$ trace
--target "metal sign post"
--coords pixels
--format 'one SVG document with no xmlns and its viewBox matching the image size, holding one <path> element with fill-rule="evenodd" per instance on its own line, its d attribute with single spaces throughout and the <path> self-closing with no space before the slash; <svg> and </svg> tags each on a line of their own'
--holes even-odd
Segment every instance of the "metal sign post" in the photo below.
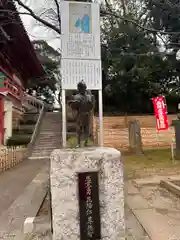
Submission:
<svg viewBox="0 0 180 240">
<path fill-rule="evenodd" d="M 100 132 L 99 139 L 99 144 L 102 148 L 103 146 L 103 142 L 104 144 L 103 137 L 103 102 L 102 93 L 102 89 L 100 90 L 98 90 L 98 94 L 99 108 L 99 125 L 100 129 L 99 127 Z"/>
<path fill-rule="evenodd" d="M 98 90 L 99 100 L 99 124 L 100 128 L 99 141 L 99 145 L 103 147 L 103 114 L 102 91 L 102 71 L 101 62 L 100 29 L 100 7 L 99 3 L 80 2 L 66 1 L 62 1 L 60 9 L 61 9 L 61 29 L 62 33 L 61 37 L 62 55 L 61 63 L 62 83 L 62 131 L 63 147 L 66 147 L 66 101 L 65 90 L 73 90 L 77 88 L 77 83 L 83 80 L 86 84 L 88 90 Z"/>
<path fill-rule="evenodd" d="M 62 91 L 62 145 L 64 149 L 66 147 L 67 139 L 67 134 L 66 119 L 66 92 L 63 88 Z"/>
</svg>

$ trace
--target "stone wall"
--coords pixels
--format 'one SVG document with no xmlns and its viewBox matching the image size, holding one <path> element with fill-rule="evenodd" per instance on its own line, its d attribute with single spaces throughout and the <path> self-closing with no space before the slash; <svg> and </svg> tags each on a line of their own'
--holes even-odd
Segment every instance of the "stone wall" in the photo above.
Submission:
<svg viewBox="0 0 180 240">
<path fill-rule="evenodd" d="M 146 127 L 150 128 L 152 127 L 156 127 L 156 123 L 155 116 L 153 115 L 140 116 L 140 115 L 138 116 L 105 116 L 104 119 L 104 127 L 107 128 L 107 127 L 114 128 L 124 128 L 128 127 L 128 122 L 132 120 L 139 120 L 141 127 Z M 168 115 L 169 123 L 171 124 L 173 119 L 174 120 L 177 119 L 177 115 Z"/>
<path fill-rule="evenodd" d="M 143 148 L 165 148 L 170 147 L 171 141 L 175 142 L 174 135 L 174 129 L 175 128 L 171 127 L 166 131 L 162 131 L 158 132 L 156 131 L 155 118 L 154 116 L 133 116 L 123 117 L 119 116 L 121 117 L 104 117 L 104 145 L 110 147 L 114 147 L 118 149 L 122 149 L 127 150 L 129 149 L 129 138 L 127 125 L 128 121 L 132 120 L 136 120 L 135 119 L 140 121 L 142 141 L 143 145 Z M 99 132 L 99 128 L 97 118 L 94 118 L 93 127 L 95 143 L 96 142 L 98 141 Z M 171 125 L 173 119 L 176 119 L 176 115 L 170 115 L 168 116 L 170 125 Z"/>
</svg>

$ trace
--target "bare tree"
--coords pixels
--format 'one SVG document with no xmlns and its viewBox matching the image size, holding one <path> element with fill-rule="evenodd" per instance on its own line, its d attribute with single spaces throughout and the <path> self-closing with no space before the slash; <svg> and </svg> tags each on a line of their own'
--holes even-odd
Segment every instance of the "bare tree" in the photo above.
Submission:
<svg viewBox="0 0 180 240">
<path fill-rule="evenodd" d="M 47 27 L 47 29 L 52 30 L 59 36 L 61 33 L 61 27 L 60 4 L 60 0 L 44 0 L 44 6 L 39 8 L 36 1 L 33 8 L 32 0 L 2 0 L 0 6 L 0 17 L 3 17 L 6 12 L 8 12 L 8 16 L 9 20 L 15 24 L 17 23 L 17 15 L 28 15 L 35 19 L 37 23 L 41 24 L 43 26 Z M 136 20 L 126 17 L 127 12 L 129 11 L 128 6 L 129 0 L 113 0 L 113 4 L 110 0 L 105 0 L 104 6 L 101 10 L 101 16 L 104 16 L 116 19 L 116 21 L 123 20 L 131 23 L 148 32 L 164 34 L 164 35 L 171 34 L 180 34 L 176 32 L 167 32 L 158 30 L 143 24 L 148 21 L 139 22 L 139 19 L 147 15 L 147 10 L 140 1 L 136 0 L 130 0 L 131 3 L 135 4 L 139 4 L 141 9 L 145 8 L 144 9 Z M 18 9 L 12 10 L 7 7 L 9 3 L 13 4 L 14 1 Z M 0 26 L 1 33 L 3 25 L 8 23 L 1 21 Z M 42 1 L 38 1 L 38 4 L 42 4 Z M 90 2 L 87 0 L 85 0 L 81 2 Z M 113 5 L 114 5 L 118 6 L 114 8 Z M 122 13 L 123 10 L 123 15 Z"/>
<path fill-rule="evenodd" d="M 55 31 L 57 34 L 61 34 L 61 26 L 60 9 L 60 5 L 58 0 L 51 0 L 47 6 L 47 8 L 43 8 L 37 11 L 33 10 L 33 7 L 31 7 L 27 0 L 14 0 L 14 1 L 24 12 L 22 13 L 30 15 L 33 18 L 39 23 L 40 23 L 46 27 L 51 29 Z M 21 11 L 20 14 L 22 14 Z M 12 0 L 7 0 L 10 1 Z M 36 5 L 37 7 L 37 2 Z"/>
</svg>

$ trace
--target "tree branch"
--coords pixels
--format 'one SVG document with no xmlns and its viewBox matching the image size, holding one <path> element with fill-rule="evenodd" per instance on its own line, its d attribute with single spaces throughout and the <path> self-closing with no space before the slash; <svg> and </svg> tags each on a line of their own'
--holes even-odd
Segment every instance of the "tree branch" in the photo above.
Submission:
<svg viewBox="0 0 180 240">
<path fill-rule="evenodd" d="M 56 32 L 56 33 L 61 34 L 61 29 L 56 27 L 56 26 L 41 18 L 35 14 L 33 10 L 26 5 L 20 0 L 14 0 L 17 4 L 18 2 L 18 5 L 24 8 L 29 14 L 30 15 L 36 20 L 44 25 L 49 28 L 50 28 Z"/>
<path fill-rule="evenodd" d="M 105 9 L 101 10 L 101 16 L 109 16 L 114 17 L 117 19 L 115 20 L 120 19 L 126 22 L 129 22 L 135 25 L 139 28 L 152 33 L 158 33 L 164 35 L 179 35 L 180 33 L 180 32 L 170 32 L 162 31 L 157 29 L 151 28 L 146 27 L 140 24 L 136 21 L 132 19 L 127 18 L 116 13 L 111 9 L 110 5 L 107 0 L 105 0 L 106 5 L 108 9 L 108 11 L 104 10 Z M 22 2 L 22 0 L 13 0 L 20 6 L 24 8 L 27 12 L 28 13 L 22 12 L 24 13 L 19 12 L 19 14 L 25 14 L 29 15 L 39 22 L 43 24 L 45 26 L 55 31 L 56 33 L 61 34 L 61 30 L 60 25 L 61 21 L 60 16 L 60 9 L 59 5 L 58 0 L 54 0 L 57 8 L 57 14 L 59 25 L 59 27 L 57 27 L 53 24 L 43 19 L 35 13 L 32 9 Z M 0 11 L 1 13 L 1 9 Z"/>
<path fill-rule="evenodd" d="M 132 23 L 138 27 L 146 31 L 153 33 L 159 33 L 163 35 L 179 35 L 180 33 L 180 32 L 169 32 L 163 31 L 156 29 L 152 28 L 148 28 L 144 26 L 141 25 L 135 21 L 136 20 L 126 18 L 116 14 L 116 13 L 105 11 L 101 11 L 102 16 L 108 16 L 106 15 L 113 16 L 116 18 L 118 18 L 124 21 Z"/>
<path fill-rule="evenodd" d="M 61 28 L 61 22 L 60 11 L 60 7 L 58 1 L 59 0 L 54 0 L 54 1 L 56 5 L 57 11 L 57 15 L 59 26 L 60 30 Z"/>
</svg>

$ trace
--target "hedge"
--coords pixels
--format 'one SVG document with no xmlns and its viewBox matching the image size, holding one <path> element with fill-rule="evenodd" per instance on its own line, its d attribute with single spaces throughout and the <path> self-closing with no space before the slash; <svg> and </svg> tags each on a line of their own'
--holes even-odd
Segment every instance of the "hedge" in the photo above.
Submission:
<svg viewBox="0 0 180 240">
<path fill-rule="evenodd" d="M 7 142 L 6 143 L 7 146 L 15 146 L 24 145 L 28 145 L 31 139 L 31 136 L 25 135 L 27 136 L 13 135 L 12 137 L 8 138 Z"/>
<path fill-rule="evenodd" d="M 22 134 L 20 135 L 24 134 L 22 135 L 26 134 L 24 135 L 31 134 L 33 133 L 33 128 L 22 129 L 20 128 L 15 128 L 17 129 L 13 129 L 13 135 L 16 134 Z"/>
</svg>

